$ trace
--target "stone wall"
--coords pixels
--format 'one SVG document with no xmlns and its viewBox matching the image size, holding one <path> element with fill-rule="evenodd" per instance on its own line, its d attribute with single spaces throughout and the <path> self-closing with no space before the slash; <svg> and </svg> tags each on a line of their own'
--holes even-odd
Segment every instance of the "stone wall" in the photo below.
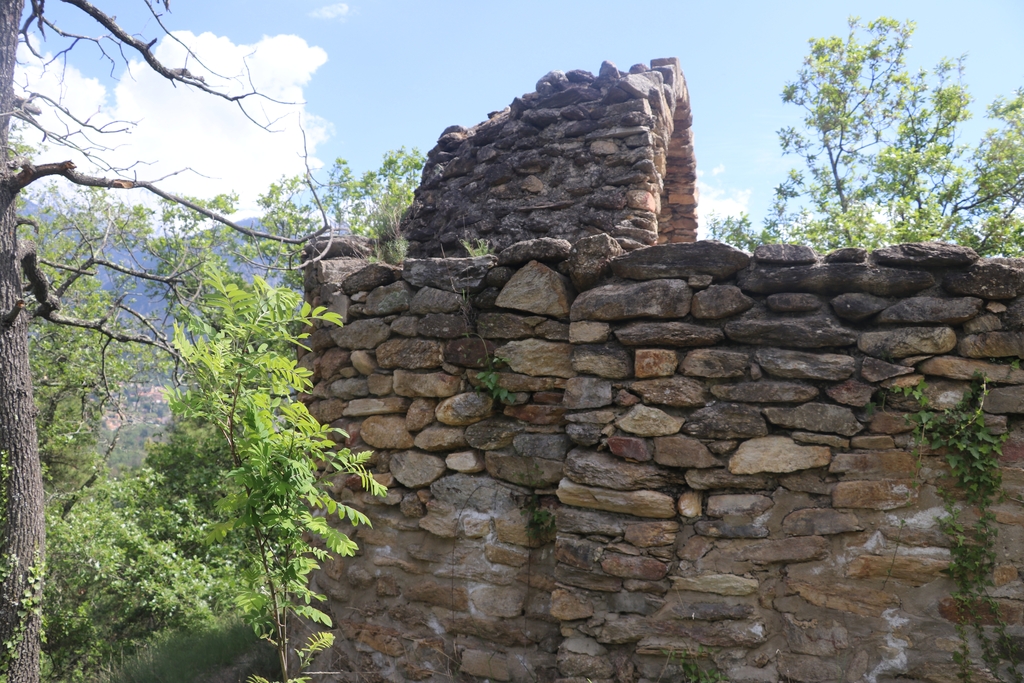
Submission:
<svg viewBox="0 0 1024 683">
<path fill-rule="evenodd" d="M 513 245 L 495 257 L 407 260 L 402 269 L 350 259 L 322 260 L 307 272 L 307 300 L 337 310 L 348 322 L 343 328 L 317 329 L 302 363 L 313 370 L 317 388 L 306 398 L 313 415 L 349 432 L 348 447 L 373 450 L 374 475 L 390 488 L 386 499 L 372 499 L 346 476 L 334 479 L 335 493 L 371 516 L 374 527 L 356 530 L 359 556 L 333 561 L 314 577 L 315 589 L 327 594 L 339 641 L 319 670 L 346 670 L 345 681 L 475 680 L 582 683 L 681 680 L 678 653 L 708 647 L 712 664 L 736 683 L 917 680 L 950 683 L 956 679 L 953 585 L 942 573 L 949 561 L 949 540 L 937 529 L 943 506 L 935 488 L 947 467 L 930 451 L 915 459 L 905 413 L 917 406 L 887 390 L 927 380 L 933 408 L 954 406 L 976 370 L 992 378 L 985 419 L 995 433 L 1011 432 L 1002 463 L 1007 500 L 994 508 L 1000 533 L 992 589 L 1014 636 L 1024 635 L 1024 590 L 1017 569 L 1024 555 L 1024 423 L 1024 371 L 1006 363 L 1024 354 L 1024 272 L 1016 260 L 979 259 L 971 249 L 939 244 L 898 245 L 877 250 L 845 249 L 823 256 L 800 246 L 760 246 L 752 256 L 717 242 L 667 244 L 624 253 L 614 238 L 597 234 L 574 244 L 546 238 Z M 511 404 L 501 405 L 478 387 L 490 357 L 506 359 L 497 376 Z"/>
<path fill-rule="evenodd" d="M 693 241 L 696 237 L 697 195 L 689 96 L 677 58 L 651 60 L 650 67 L 638 63 L 626 75 L 606 61 L 597 76 L 582 70 L 550 72 L 538 81 L 536 91 L 514 99 L 512 104 L 474 127 L 450 126 L 429 153 L 413 206 L 401 224 L 401 232 L 410 242 L 411 257 L 466 256 L 459 241 L 485 239 L 495 251 L 527 239 L 545 236 L 574 242 L 585 235 L 610 233 L 626 250 L 656 243 Z"/>
</svg>

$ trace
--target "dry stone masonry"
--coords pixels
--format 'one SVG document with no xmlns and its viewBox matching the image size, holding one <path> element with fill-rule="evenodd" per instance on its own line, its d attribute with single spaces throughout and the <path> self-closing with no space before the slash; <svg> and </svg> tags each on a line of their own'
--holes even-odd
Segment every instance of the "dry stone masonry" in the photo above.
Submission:
<svg viewBox="0 0 1024 683">
<path fill-rule="evenodd" d="M 1024 371 L 1009 362 L 1024 356 L 1024 270 L 1018 260 L 980 258 L 969 248 L 933 243 L 841 250 L 825 255 L 794 245 L 762 245 L 751 255 L 718 242 L 666 243 L 623 252 L 618 220 L 633 208 L 594 208 L 592 193 L 572 208 L 480 213 L 504 248 L 494 257 L 408 259 L 401 268 L 347 258 L 322 260 L 307 270 L 306 300 L 341 313 L 345 327 L 316 329 L 300 362 L 314 372 L 315 388 L 305 399 L 316 418 L 348 431 L 347 448 L 373 450 L 373 475 L 390 488 L 386 499 L 369 497 L 347 476 L 333 480 L 336 496 L 368 513 L 374 524 L 354 531 L 360 554 L 330 562 L 314 578 L 314 589 L 326 594 L 339 637 L 322 670 L 351 671 L 344 680 L 640 683 L 681 680 L 678 654 L 708 648 L 713 664 L 734 683 L 909 680 L 950 683 L 956 679 L 953 585 L 944 575 L 951 542 L 937 529 L 943 506 L 936 488 L 948 468 L 935 452 L 914 459 L 906 414 L 917 404 L 888 390 L 926 381 L 933 408 L 953 407 L 976 371 L 992 379 L 985 417 L 993 432 L 1010 434 L 1001 463 L 1007 500 L 994 507 L 1000 533 L 992 589 L 1013 636 L 1024 636 L 1024 587 L 1018 575 L 1024 539 Z M 547 77 L 536 94 L 493 118 L 495 129 L 533 127 L 531 141 L 556 126 L 567 154 L 607 143 L 610 156 L 656 162 L 672 105 L 648 106 L 682 83 L 674 61 L 629 75 Z M 561 157 L 529 156 L 536 148 L 496 145 L 502 138 L 482 127 L 447 132 L 418 198 L 421 253 L 443 243 L 451 224 L 424 215 L 427 205 L 442 216 L 442 196 L 495 173 L 509 193 L 506 209 L 530 200 L 519 193 L 529 177 L 561 198 L 573 184 L 551 185 Z M 607 230 L 572 242 L 546 237 L 523 241 L 537 224 L 563 235 L 558 211 L 580 217 L 593 209 L 608 217 Z M 615 168 L 652 187 L 660 170 L 625 162 Z M 493 368 L 509 404 L 497 402 L 481 382 Z M 585 137 L 608 127 L 645 128 L 622 136 Z M 651 84 L 642 99 L 620 85 Z M 656 205 L 633 214 L 655 221 Z M 513 157 L 537 162 L 519 170 Z"/>
<path fill-rule="evenodd" d="M 651 60 L 650 67 L 638 63 L 625 74 L 606 61 L 597 75 L 581 70 L 550 72 L 538 81 L 536 91 L 514 99 L 512 104 L 474 127 L 450 126 L 427 156 L 422 182 L 411 209 L 402 222 L 401 232 L 410 242 L 409 255 L 417 257 L 465 256 L 460 242 L 484 239 L 497 251 L 521 241 L 544 236 L 576 242 L 580 237 L 602 233 L 613 236 L 627 250 L 657 243 L 690 242 L 696 239 L 697 193 L 689 95 L 677 58 Z"/>
</svg>

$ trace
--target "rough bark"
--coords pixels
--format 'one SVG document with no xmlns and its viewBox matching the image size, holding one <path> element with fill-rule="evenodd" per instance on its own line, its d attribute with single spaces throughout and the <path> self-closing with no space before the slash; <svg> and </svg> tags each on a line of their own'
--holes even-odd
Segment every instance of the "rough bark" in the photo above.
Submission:
<svg viewBox="0 0 1024 683">
<path fill-rule="evenodd" d="M 0 536 L 0 647 L 0 666 L 5 667 L 9 683 L 38 683 L 40 674 L 39 660 L 41 616 L 38 607 L 42 586 L 41 578 L 45 539 L 43 507 L 44 499 L 35 425 L 35 412 L 28 354 L 28 315 L 11 313 L 20 307 L 24 297 L 16 231 L 15 203 L 17 192 L 6 163 L 11 156 L 8 147 L 10 120 L 6 115 L 0 122 L 0 147 L 2 154 L 0 173 L 0 451 L 6 459 L 8 475 L 4 483 L 5 508 Z M 24 0 L 0 0 L 0 113 L 13 110 L 13 81 L 20 20 L 24 5 Z"/>
</svg>

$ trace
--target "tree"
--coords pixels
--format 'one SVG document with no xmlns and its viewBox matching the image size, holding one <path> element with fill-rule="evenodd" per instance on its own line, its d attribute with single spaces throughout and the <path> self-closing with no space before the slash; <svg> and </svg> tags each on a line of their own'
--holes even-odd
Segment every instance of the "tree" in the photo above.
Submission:
<svg viewBox="0 0 1024 683">
<path fill-rule="evenodd" d="M 0 163 L 0 461 L 3 480 L 0 549 L 0 679 L 15 683 L 36 683 L 39 679 L 40 613 L 45 555 L 44 491 L 36 427 L 36 410 L 29 358 L 29 326 L 34 320 L 91 330 L 112 341 L 153 345 L 173 354 L 173 348 L 154 321 L 122 299 L 115 299 L 108 309 L 88 318 L 66 314 L 62 297 L 76 281 L 100 268 L 166 288 L 170 297 L 186 301 L 179 288 L 195 265 L 181 259 L 146 264 L 112 260 L 94 243 L 73 263 L 50 264 L 63 273 L 63 281 L 53 286 L 45 274 L 35 244 L 19 235 L 19 229 L 33 222 L 17 217 L 18 199 L 31 184 L 55 176 L 72 185 L 113 190 L 141 189 L 198 213 L 249 239 L 275 241 L 298 250 L 312 238 L 332 231 L 326 220 L 309 234 L 280 236 L 233 222 L 214 206 L 166 193 L 156 183 L 139 178 L 130 169 L 107 167 L 104 176 L 82 174 L 71 161 L 35 164 L 30 156 L 23 156 L 11 135 L 13 119 L 28 129 L 40 130 L 51 144 L 65 147 L 94 161 L 102 162 L 104 127 L 97 126 L 84 115 L 70 111 L 63 102 L 38 93 L 15 91 L 14 78 L 19 44 L 32 51 L 40 39 L 63 41 L 61 54 L 65 59 L 72 48 L 91 45 L 113 64 L 114 56 L 135 56 L 162 77 L 179 86 L 201 91 L 237 106 L 255 121 L 246 104 L 262 96 L 243 83 L 242 89 L 226 87 L 237 83 L 216 83 L 190 50 L 186 64 L 166 65 L 157 58 L 152 48 L 158 42 L 127 32 L 115 19 L 86 0 L 63 0 L 56 6 L 32 0 L 26 12 L 25 0 L 0 0 Z M 93 22 L 103 35 L 91 37 L 65 31 L 54 16 L 65 9 Z M 162 28 L 169 0 L 145 1 L 155 25 Z M 68 127 L 60 130 L 47 130 L 40 115 L 46 108 L 55 112 Z M 23 275 L 35 303 L 29 305 L 22 281 Z"/>
<path fill-rule="evenodd" d="M 971 117 L 971 98 L 962 80 L 965 59 L 943 60 L 931 70 L 909 71 L 906 61 L 915 24 L 884 18 L 865 24 L 850 18 L 848 36 L 813 39 L 797 79 L 784 87 L 782 100 L 803 110 L 803 125 L 786 127 L 778 132 L 783 153 L 801 158 L 804 170 L 792 170 L 775 191 L 775 200 L 760 237 L 778 241 L 803 242 L 824 250 L 850 246 L 876 247 L 885 243 L 942 240 L 971 246 L 983 254 L 1023 255 L 1024 245 L 1024 88 L 1011 99 L 997 99 L 988 109 L 988 117 L 996 124 L 975 147 L 961 143 L 961 125 Z"/>
<path fill-rule="evenodd" d="M 331 627 L 331 618 L 310 603 L 326 599 L 309 588 L 309 574 L 333 553 L 344 557 L 354 554 L 357 544 L 335 526 L 370 523 L 363 513 L 333 499 L 325 475 L 357 475 L 365 489 L 382 496 L 386 490 L 363 468 L 372 453 L 353 454 L 346 448 L 337 448 L 333 436 L 345 437 L 339 430 L 320 424 L 296 398 L 296 392 L 310 393 L 312 371 L 300 366 L 291 350 L 310 334 L 292 332 L 318 325 L 341 325 L 340 316 L 321 307 L 314 309 L 306 304 L 296 313 L 301 296 L 290 289 L 273 287 L 255 277 L 251 291 L 225 282 L 216 271 L 207 270 L 213 292 L 206 296 L 198 314 L 185 313 L 185 325 L 175 325 L 174 343 L 188 369 L 189 387 L 168 392 L 172 410 L 187 418 L 210 422 L 223 437 L 228 454 L 225 476 L 233 487 L 217 505 L 229 518 L 213 526 L 208 537 L 217 541 L 232 533 L 247 533 L 246 565 L 239 574 L 244 588 L 236 600 L 249 622 L 277 648 L 283 683 L 307 683 L 309 679 L 293 677 L 289 659 L 292 615 Z M 302 661 L 333 644 L 333 634 L 314 634 L 307 647 L 296 650 Z M 287 343 L 287 356 L 276 349 L 282 341 Z"/>
</svg>

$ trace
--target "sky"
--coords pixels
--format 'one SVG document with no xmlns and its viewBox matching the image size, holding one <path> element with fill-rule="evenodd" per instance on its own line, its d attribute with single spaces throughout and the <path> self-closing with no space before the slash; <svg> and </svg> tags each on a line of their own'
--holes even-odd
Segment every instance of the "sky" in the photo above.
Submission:
<svg viewBox="0 0 1024 683">
<path fill-rule="evenodd" d="M 268 97 L 244 99 L 248 118 L 231 102 L 167 84 L 129 54 L 131 63 L 105 61 L 93 46 L 80 44 L 62 60 L 60 42 L 41 42 L 42 61 L 23 50 L 18 82 L 30 91 L 60 95 L 71 111 L 114 130 L 131 129 L 104 137 L 106 150 L 96 156 L 117 167 L 129 167 L 142 178 L 161 178 L 169 190 L 201 197 L 235 190 L 243 210 L 254 211 L 256 197 L 281 176 L 303 173 L 306 163 L 320 169 L 342 156 L 357 173 L 377 167 L 385 151 L 403 146 L 428 151 L 449 124 L 474 125 L 528 91 L 549 70 L 585 69 L 596 73 L 604 59 L 623 69 L 652 58 L 678 56 L 689 87 L 701 188 L 700 213 L 736 214 L 746 210 L 757 223 L 769 207 L 773 188 L 798 161 L 780 154 L 777 129 L 799 123 L 799 110 L 780 101 L 781 89 L 796 76 L 811 38 L 846 34 L 848 16 L 870 20 L 884 15 L 917 23 L 908 63 L 914 68 L 934 66 L 942 57 L 966 56 L 966 81 L 974 98 L 975 119 L 964 128 L 964 142 L 976 141 L 989 125 L 984 119 L 985 106 L 998 96 L 1009 96 L 1024 85 L 1024 5 L 1021 0 L 976 0 L 970 4 L 940 0 L 823 2 L 746 0 L 631 2 L 595 0 L 520 0 L 513 2 L 402 0 L 201 0 L 173 0 L 162 21 L 175 38 L 165 36 L 142 0 L 98 0 L 94 3 L 147 42 L 157 37 L 156 54 L 171 67 L 182 66 L 235 94 L 254 88 Z M 92 35 L 101 33 L 71 9 L 49 4 L 62 28 Z M 186 61 L 183 44 L 189 45 L 204 62 Z M 62 158 L 68 153 L 50 146 L 46 160 Z"/>
</svg>

